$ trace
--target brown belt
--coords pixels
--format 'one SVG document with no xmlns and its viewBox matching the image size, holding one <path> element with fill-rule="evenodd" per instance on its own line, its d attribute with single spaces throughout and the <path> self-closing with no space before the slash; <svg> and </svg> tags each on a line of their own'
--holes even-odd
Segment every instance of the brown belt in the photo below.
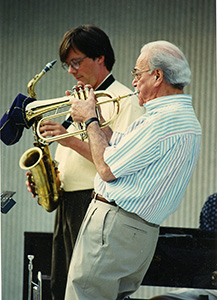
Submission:
<svg viewBox="0 0 217 300">
<path fill-rule="evenodd" d="M 117 206 L 116 202 L 114 201 L 111 202 L 107 200 L 100 195 L 96 193 L 93 190 L 91 197 L 92 195 L 92 198 L 105 203 L 115 206 Z M 159 227 L 159 225 L 152 223 L 149 222 L 143 219 L 142 220 L 143 222 L 149 226 L 157 228 Z"/>
<path fill-rule="evenodd" d="M 115 201 L 110 202 L 110 201 L 107 200 L 100 195 L 96 193 L 93 191 L 92 194 L 92 198 L 105 203 L 115 206 L 117 206 L 117 203 L 116 205 Z"/>
</svg>

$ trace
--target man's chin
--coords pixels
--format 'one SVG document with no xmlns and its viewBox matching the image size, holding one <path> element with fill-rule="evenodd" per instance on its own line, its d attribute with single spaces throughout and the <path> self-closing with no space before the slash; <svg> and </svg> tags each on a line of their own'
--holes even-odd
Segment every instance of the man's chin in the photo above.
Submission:
<svg viewBox="0 0 217 300">
<path fill-rule="evenodd" d="M 144 102 L 142 98 L 138 95 L 139 101 L 139 106 L 143 106 Z"/>
</svg>

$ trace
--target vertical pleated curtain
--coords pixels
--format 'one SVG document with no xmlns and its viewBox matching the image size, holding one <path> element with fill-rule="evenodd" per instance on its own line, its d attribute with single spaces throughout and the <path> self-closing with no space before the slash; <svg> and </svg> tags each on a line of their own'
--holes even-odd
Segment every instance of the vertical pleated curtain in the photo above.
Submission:
<svg viewBox="0 0 217 300">
<path fill-rule="evenodd" d="M 130 74 L 143 44 L 155 40 L 168 40 L 181 48 L 190 64 L 192 72 L 192 81 L 185 91 L 193 96 L 193 106 L 202 126 L 203 136 L 201 154 L 194 174 L 185 194 L 181 207 L 164 222 L 164 226 L 197 228 L 199 223 L 199 215 L 202 206 L 208 196 L 217 191 L 216 171 L 217 167 L 217 139 L 216 130 L 217 126 L 216 81 L 216 40 L 215 23 L 216 13 L 215 0 L 90 0 L 37 0 L 0 0 L 0 16 L 1 28 L 0 85 L 1 89 L 0 110 L 1 116 L 7 110 L 18 93 L 27 94 L 26 88 L 29 81 L 36 74 L 40 72 L 47 62 L 58 59 L 57 64 L 37 84 L 35 88 L 38 99 L 46 99 L 63 96 L 65 91 L 75 84 L 75 80 L 62 69 L 58 57 L 58 48 L 64 33 L 71 28 L 83 24 L 93 24 L 103 29 L 109 36 L 115 52 L 116 62 L 113 71 L 114 76 L 120 81 L 130 87 L 132 79 Z M 19 168 L 18 161 L 23 152 L 32 146 L 33 138 L 31 130 L 25 130 L 19 143 L 12 146 L 6 146 L 1 142 L 0 146 L 1 154 L 1 191 L 16 191 L 15 198 L 16 204 L 7 215 L 1 214 L 1 256 L 2 278 L 2 296 L 4 300 L 22 299 L 23 275 L 23 248 L 25 231 L 42 232 L 52 232 L 53 228 L 54 213 L 48 213 L 38 206 L 26 190 L 25 183 L 25 172 Z M 163 287 L 141 287 L 135 296 L 142 298 L 146 298 L 165 291 Z M 51 154 L 55 154 L 55 142 L 51 147 Z"/>
</svg>

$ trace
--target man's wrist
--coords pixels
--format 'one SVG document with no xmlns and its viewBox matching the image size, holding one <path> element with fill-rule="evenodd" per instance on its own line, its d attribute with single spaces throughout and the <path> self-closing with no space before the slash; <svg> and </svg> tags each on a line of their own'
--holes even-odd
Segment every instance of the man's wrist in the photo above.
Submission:
<svg viewBox="0 0 217 300">
<path fill-rule="evenodd" d="M 91 117 L 93 118 L 89 118 L 86 122 L 85 120 L 85 127 L 87 131 L 87 127 L 93 122 L 98 122 L 99 125 L 99 119 L 96 117 Z"/>
</svg>

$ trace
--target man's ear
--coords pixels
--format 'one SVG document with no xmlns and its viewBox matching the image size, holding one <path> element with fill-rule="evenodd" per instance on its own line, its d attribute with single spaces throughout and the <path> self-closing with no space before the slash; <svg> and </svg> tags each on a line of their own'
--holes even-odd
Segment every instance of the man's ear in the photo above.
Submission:
<svg viewBox="0 0 217 300">
<path fill-rule="evenodd" d="M 160 69 L 157 69 L 155 70 L 154 71 L 154 76 L 157 84 L 160 84 L 163 80 L 163 76 L 164 78 L 163 73 L 164 72 Z"/>
<path fill-rule="evenodd" d="M 160 69 L 156 69 L 154 72 L 154 73 L 156 80 L 163 78 L 163 71 Z"/>
<path fill-rule="evenodd" d="M 95 58 L 97 59 L 99 63 L 104 63 L 105 57 L 103 54 L 102 56 Z"/>
</svg>

